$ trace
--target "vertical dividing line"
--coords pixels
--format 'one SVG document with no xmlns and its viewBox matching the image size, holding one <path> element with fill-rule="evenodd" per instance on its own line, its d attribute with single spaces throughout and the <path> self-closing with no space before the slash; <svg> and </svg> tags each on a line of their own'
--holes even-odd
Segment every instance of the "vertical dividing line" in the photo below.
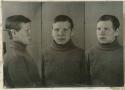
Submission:
<svg viewBox="0 0 125 90">
<path fill-rule="evenodd" d="M 41 48 L 40 53 L 40 76 L 43 76 L 41 75 L 42 71 L 41 68 L 42 68 L 41 64 L 42 66 L 42 1 L 39 3 L 41 3 L 41 7 L 40 5 L 41 11 L 40 9 L 41 15 L 41 19 L 40 17 L 41 21 L 41 45 L 40 50 Z"/>
<path fill-rule="evenodd" d="M 86 44 L 85 40 L 86 42 L 86 37 L 85 36 L 86 34 L 85 29 L 86 23 L 86 18 L 85 20 L 86 16 L 85 12 L 86 14 L 85 9 L 85 0 L 84 3 L 84 48 L 85 52 L 86 50 L 85 44 L 86 46 L 85 42 Z"/>
<path fill-rule="evenodd" d="M 122 29 L 123 27 L 122 31 L 123 29 L 122 34 L 123 32 L 122 36 L 123 40 L 122 38 L 123 44 L 122 42 L 123 46 L 123 71 L 125 71 L 125 4 L 125 0 L 123 3 L 122 1 L 123 8 L 122 12 L 123 11 L 122 17 L 123 19 L 122 23 L 123 23 Z M 123 76 L 124 74 L 124 79 L 125 77 L 125 72 L 124 72 Z M 125 89 L 125 86 L 122 88 Z M 125 83 L 125 79 L 124 80 Z M 124 83 L 124 85 L 125 85 L 125 84 Z"/>
<path fill-rule="evenodd" d="M 42 0 L 41 2 L 41 50 L 42 48 Z"/>
</svg>

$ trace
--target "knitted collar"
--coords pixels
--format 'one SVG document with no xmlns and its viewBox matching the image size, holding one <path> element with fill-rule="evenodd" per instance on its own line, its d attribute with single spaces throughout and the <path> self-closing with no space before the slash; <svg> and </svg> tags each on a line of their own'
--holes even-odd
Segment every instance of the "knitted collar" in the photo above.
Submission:
<svg viewBox="0 0 125 90">
<path fill-rule="evenodd" d="M 11 41 L 10 47 L 18 50 L 25 51 L 26 49 L 26 45 L 20 42 L 16 41 Z"/>
<path fill-rule="evenodd" d="M 51 48 L 55 49 L 56 50 L 69 50 L 74 48 L 75 46 L 72 41 L 73 40 L 69 40 L 66 44 L 62 45 L 58 44 L 53 40 L 53 42 Z"/>
<path fill-rule="evenodd" d="M 118 42 L 117 38 L 116 41 L 115 39 L 112 43 L 104 44 L 98 43 L 98 48 L 104 50 L 110 50 L 108 51 L 113 50 L 120 48 L 121 46 Z"/>
</svg>

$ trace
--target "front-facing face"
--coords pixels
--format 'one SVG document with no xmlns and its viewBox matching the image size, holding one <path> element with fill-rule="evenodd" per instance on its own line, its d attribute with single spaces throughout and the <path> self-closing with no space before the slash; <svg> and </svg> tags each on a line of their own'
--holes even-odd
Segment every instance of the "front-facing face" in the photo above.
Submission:
<svg viewBox="0 0 125 90">
<path fill-rule="evenodd" d="M 22 43 L 27 45 L 31 43 L 30 29 L 31 29 L 30 23 L 22 23 L 20 24 L 21 28 L 19 31 L 15 31 L 14 29 L 14 32 L 12 33 L 13 39 L 14 41 L 18 41 Z"/>
<path fill-rule="evenodd" d="M 63 45 L 67 43 L 70 39 L 72 34 L 71 25 L 68 21 L 59 21 L 61 22 L 57 22 L 53 24 L 52 35 L 53 38 L 57 44 L 59 44 Z"/>
<path fill-rule="evenodd" d="M 118 35 L 118 30 L 114 30 L 112 22 L 109 20 L 105 21 L 99 21 L 97 24 L 97 36 L 99 43 L 106 44 L 111 43 L 115 40 Z"/>
</svg>

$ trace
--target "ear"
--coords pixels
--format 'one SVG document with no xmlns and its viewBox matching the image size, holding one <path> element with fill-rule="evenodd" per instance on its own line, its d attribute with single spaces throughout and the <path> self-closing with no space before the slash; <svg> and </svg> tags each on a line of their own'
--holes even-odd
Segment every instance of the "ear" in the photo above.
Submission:
<svg viewBox="0 0 125 90">
<path fill-rule="evenodd" d="M 16 36 L 16 30 L 15 29 L 11 29 L 11 33 L 13 38 Z"/>
<path fill-rule="evenodd" d="M 118 36 L 119 34 L 119 29 L 116 29 L 115 34 L 115 36 Z"/>
</svg>

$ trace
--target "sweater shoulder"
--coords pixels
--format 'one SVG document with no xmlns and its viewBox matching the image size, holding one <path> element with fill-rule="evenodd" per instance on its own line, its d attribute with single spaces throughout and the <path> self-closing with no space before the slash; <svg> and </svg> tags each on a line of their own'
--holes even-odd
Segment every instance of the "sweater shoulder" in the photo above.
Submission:
<svg viewBox="0 0 125 90">
<path fill-rule="evenodd" d="M 73 48 L 79 52 L 85 53 L 85 50 L 82 48 L 75 46 L 77 47 Z"/>
<path fill-rule="evenodd" d="M 18 56 L 19 56 L 16 50 L 12 49 L 10 49 L 5 53 L 4 58 L 4 60 L 5 62 L 10 60 L 13 59 L 13 60 Z"/>
<path fill-rule="evenodd" d="M 26 52 L 21 52 L 20 50 L 13 48 L 9 48 L 5 55 L 4 56 L 4 63 L 12 63 L 19 62 L 27 59 L 25 58 L 29 56 L 27 56 L 28 54 L 26 56 Z"/>
<path fill-rule="evenodd" d="M 88 48 L 85 52 L 86 54 L 90 54 L 93 53 L 97 51 L 97 46 L 95 46 Z"/>
<path fill-rule="evenodd" d="M 46 54 L 52 51 L 51 48 L 52 47 L 47 47 L 49 48 L 44 48 L 42 51 L 42 55 Z"/>
</svg>

